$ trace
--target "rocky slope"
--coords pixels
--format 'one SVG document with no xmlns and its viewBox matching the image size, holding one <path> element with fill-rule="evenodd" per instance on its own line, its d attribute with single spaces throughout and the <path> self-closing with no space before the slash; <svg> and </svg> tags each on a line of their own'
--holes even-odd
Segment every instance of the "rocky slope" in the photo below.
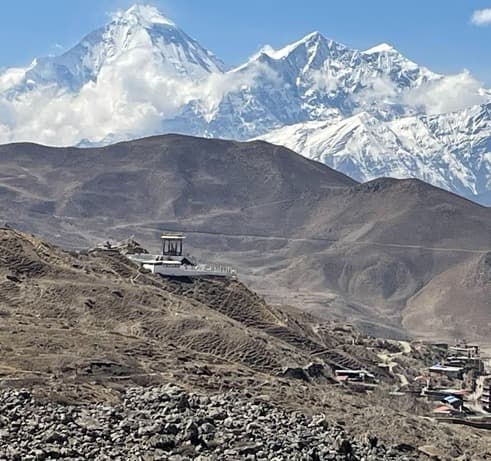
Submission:
<svg viewBox="0 0 491 461">
<path fill-rule="evenodd" d="M 486 338 L 491 284 L 488 269 L 491 232 L 491 213 L 489 209 L 416 180 L 382 179 L 359 185 L 347 177 L 318 163 L 310 161 L 286 149 L 261 142 L 242 143 L 194 138 L 174 135 L 152 138 L 95 149 L 55 149 L 29 144 L 0 146 L 0 215 L 15 227 L 34 232 L 68 247 L 86 247 L 110 238 L 119 240 L 132 235 L 157 249 L 159 232 L 165 229 L 184 230 L 188 235 L 188 251 L 205 260 L 231 263 L 239 266 L 241 277 L 270 299 L 312 310 L 325 317 L 348 319 L 377 334 L 405 335 L 405 326 L 412 333 L 461 338 L 463 324 L 467 337 Z M 463 309 L 466 299 L 473 299 L 473 309 Z M 446 283 L 453 290 L 440 290 Z"/>
<path fill-rule="evenodd" d="M 37 383 L 57 374 L 75 373 L 76 380 L 89 381 L 109 376 L 138 381 L 141 377 L 177 372 L 190 358 L 198 362 L 200 357 L 214 357 L 217 365 L 231 362 L 260 371 L 279 374 L 286 365 L 304 366 L 311 352 L 326 346 L 308 338 L 309 334 L 297 329 L 292 319 L 269 306 L 239 283 L 201 280 L 178 285 L 142 274 L 125 258 L 116 254 L 77 258 L 30 237 L 8 230 L 1 230 L 0 236 L 2 320 L 2 370 L 4 375 L 12 374 Z M 297 347 L 287 345 L 289 336 L 299 336 Z M 207 374 L 196 366 L 196 375 Z M 15 343 L 8 338 L 17 333 Z M 283 335 L 286 341 L 274 339 Z M 294 327 L 290 330 L 288 326 L 291 320 Z M 247 332 L 247 326 L 255 327 Z"/>
<path fill-rule="evenodd" d="M 28 392 L 3 391 L 0 396 L 3 405 L 0 456 L 15 460 L 70 458 L 74 460 L 124 459 L 133 460 L 145 458 L 175 460 L 191 459 L 202 460 L 236 459 L 257 460 L 294 460 L 347 459 L 351 456 L 365 456 L 374 460 L 408 460 L 417 458 L 401 451 L 378 444 L 376 436 L 367 441 L 355 440 L 339 425 L 331 426 L 323 416 L 310 417 L 300 413 L 289 412 L 260 401 L 248 400 L 232 393 L 210 397 L 184 391 L 176 386 L 169 385 L 150 389 L 128 388 L 120 405 L 102 407 L 93 405 L 84 408 L 35 401 Z M 18 407 L 22 407 L 21 417 L 17 413 Z M 44 425 L 33 424 L 35 419 Z"/>
<path fill-rule="evenodd" d="M 354 459 L 406 461 L 428 458 L 423 454 L 427 449 L 423 446 L 420 450 L 403 443 L 390 447 L 379 441 L 376 436 L 355 437 L 339 424 L 331 424 L 323 414 L 313 416 L 277 407 L 259 399 L 247 399 L 237 392 L 209 396 L 188 391 L 173 385 L 149 388 L 130 388 L 123 394 L 121 403 L 110 405 L 91 405 L 79 406 L 37 401 L 28 391 L 0 391 L 0 407 L 2 411 L 0 430 L 0 457 L 15 460 L 62 459 L 83 460 L 124 459 L 128 460 L 153 459 L 176 461 L 195 459 L 199 461 L 227 459 L 262 460 L 349 460 Z M 446 453 L 433 447 L 433 453 Z"/>
<path fill-rule="evenodd" d="M 344 335 L 330 335 L 331 324 L 321 322 L 300 311 L 269 306 L 264 300 L 237 281 L 212 279 L 173 280 L 156 277 L 140 272 L 136 266 L 118 252 L 96 251 L 86 255 L 66 253 L 31 236 L 7 229 L 0 229 L 0 257 L 2 341 L 0 370 L 4 380 L 42 387 L 49 384 L 54 394 L 59 387 L 68 398 L 73 387 L 82 387 L 72 396 L 77 399 L 89 399 L 111 383 L 116 390 L 119 383 L 132 382 L 138 384 L 169 379 L 210 388 L 226 386 L 220 379 L 229 374 L 236 381 L 250 381 L 251 389 L 257 376 L 282 376 L 290 367 L 304 381 L 332 382 L 332 371 L 329 365 L 337 353 L 361 367 L 357 354 L 343 352 Z M 364 366 L 391 383 L 391 378 L 386 372 L 377 370 L 377 357 L 359 347 Z M 359 334 L 349 328 L 344 332 L 354 337 Z M 329 349 L 332 355 L 324 357 L 324 349 Z"/>
<path fill-rule="evenodd" d="M 442 460 L 464 455 L 480 460 L 490 455 L 488 439 L 466 428 L 439 426 L 423 416 L 428 410 L 424 402 L 391 397 L 387 391 L 397 384 L 393 375 L 377 367 L 378 353 L 399 350 L 398 344 L 363 336 L 350 326 L 325 322 L 290 308 L 274 309 L 238 282 L 203 279 L 199 281 L 166 280 L 141 272 L 117 252 L 67 253 L 34 237 L 8 229 L 0 229 L 0 454 L 8 459 L 105 459 L 109 458 L 148 459 L 272 459 L 271 455 L 291 459 L 352 459 L 363 455 L 369 459 L 426 459 L 424 452 L 439 453 Z M 332 384 L 331 370 L 338 366 L 365 367 L 377 373 L 381 392 L 357 395 Z M 430 347 L 420 344 L 401 354 L 402 363 L 411 364 L 411 373 L 418 373 L 436 358 Z M 392 421 L 392 431 L 387 431 L 386 420 Z"/>
<path fill-rule="evenodd" d="M 451 76 L 437 74 L 413 62 L 390 45 L 382 44 L 363 51 L 350 48 L 314 32 L 291 44 L 276 50 L 267 46 L 236 68 L 226 69 L 217 58 L 152 6 L 135 6 L 114 15 L 109 23 L 88 35 L 77 45 L 60 56 L 37 59 L 27 68 L 5 70 L 0 73 L 0 142 L 30 141 L 53 145 L 100 145 L 147 135 L 175 132 L 202 136 L 247 139 L 260 136 L 335 167 L 358 180 L 365 181 L 380 176 L 415 177 L 484 203 L 489 203 L 491 168 L 488 151 L 490 116 L 487 106 L 491 94 L 468 73 Z"/>
</svg>

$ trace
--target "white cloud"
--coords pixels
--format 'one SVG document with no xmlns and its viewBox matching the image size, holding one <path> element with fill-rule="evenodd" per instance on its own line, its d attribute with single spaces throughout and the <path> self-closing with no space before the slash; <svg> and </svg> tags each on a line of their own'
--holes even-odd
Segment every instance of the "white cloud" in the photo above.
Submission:
<svg viewBox="0 0 491 461">
<path fill-rule="evenodd" d="M 89 82 L 82 87 L 77 95 L 63 91 L 56 87 L 41 87 L 21 93 L 12 98 L 5 93 L 0 99 L 0 142 L 25 141 L 34 141 L 51 145 L 72 145 L 86 139 L 96 142 L 102 140 L 109 134 L 117 134 L 123 137 L 130 135 L 135 136 L 158 133 L 162 119 L 174 116 L 187 101 L 190 93 L 190 82 L 165 78 L 151 52 L 144 49 L 136 49 L 120 60 L 108 64 L 102 68 L 96 82 Z M 9 74 L 0 81 L 8 88 L 12 82 L 17 83 L 17 74 Z"/>
<path fill-rule="evenodd" d="M 163 120 L 177 116 L 188 103 L 195 102 L 206 122 L 210 122 L 224 97 L 235 92 L 246 91 L 257 85 L 265 86 L 278 84 L 279 78 L 269 67 L 261 63 L 224 74 L 216 73 L 198 82 L 170 76 L 161 67 L 161 63 L 148 54 L 148 50 L 138 49 L 121 59 L 105 65 L 101 70 L 97 81 L 85 84 L 77 94 L 65 92 L 55 87 L 42 87 L 23 93 L 12 99 L 0 94 L 0 143 L 19 141 L 31 141 L 51 145 L 74 145 L 83 140 L 100 142 L 107 138 L 118 140 L 160 133 Z M 466 71 L 460 74 L 428 82 L 417 88 L 400 92 L 389 79 L 380 77 L 370 79 L 365 89 L 358 96 L 358 102 L 365 104 L 394 103 L 400 102 L 431 114 L 450 112 L 488 101 L 490 96 L 483 94 L 479 82 Z M 7 87 L 17 82 L 21 72 L 15 71 L 2 78 Z M 326 90 L 334 83 L 328 79 L 322 80 L 319 75 L 318 85 Z"/>
<path fill-rule="evenodd" d="M 339 78 L 329 69 L 320 69 L 318 70 L 314 70 L 311 75 L 312 82 L 317 90 L 322 91 L 329 93 L 337 90 L 339 86 Z"/>
<path fill-rule="evenodd" d="M 101 68 L 97 80 L 86 83 L 76 94 L 61 90 L 57 86 L 35 88 L 12 97 L 2 90 L 20 84 L 25 70 L 14 69 L 0 75 L 0 143 L 19 141 L 29 141 L 52 145 L 75 145 L 84 140 L 97 143 L 102 141 L 109 136 L 112 141 L 161 133 L 162 121 L 175 118 L 188 103 L 195 102 L 206 120 L 212 118 L 219 104 L 228 93 L 249 89 L 260 81 L 262 85 L 277 81 L 277 75 L 262 63 L 225 74 L 215 73 L 202 80 L 191 80 L 171 72 L 165 67 L 169 65 L 154 55 L 151 48 L 142 47 L 133 49 L 116 60 L 109 61 Z"/>
<path fill-rule="evenodd" d="M 11 68 L 6 70 L 2 73 L 0 73 L 0 93 L 6 90 L 19 83 L 24 77 L 25 73 L 27 69 L 25 68 Z"/>
<path fill-rule="evenodd" d="M 395 83 L 385 76 L 377 76 L 369 77 L 364 83 L 364 88 L 353 95 L 353 100 L 362 106 L 361 110 L 368 106 L 377 105 L 382 108 L 384 104 L 401 104 L 412 107 L 418 111 L 431 115 L 452 112 L 464 109 L 471 106 L 489 102 L 491 98 L 488 92 L 484 91 L 480 82 L 465 70 L 461 73 L 431 80 L 417 87 L 400 90 Z M 328 90 L 330 85 L 335 88 L 335 80 L 323 80 L 320 76 L 316 82 L 320 89 Z"/>
<path fill-rule="evenodd" d="M 241 91 L 247 91 L 251 88 L 258 85 L 267 85 L 281 82 L 278 75 L 267 65 L 258 61 L 251 61 L 249 65 L 226 73 L 218 73 L 212 74 L 206 79 L 193 87 L 193 98 L 200 101 L 200 105 L 204 110 L 208 119 L 213 116 L 213 114 L 224 97 L 228 94 Z"/>
<path fill-rule="evenodd" d="M 467 70 L 462 73 L 427 82 L 419 87 L 403 92 L 402 103 L 421 108 L 428 114 L 438 114 L 457 111 L 473 105 L 481 104 L 489 101 L 489 96 L 481 91 L 481 83 L 471 75 Z"/>
<path fill-rule="evenodd" d="M 487 9 L 482 9 L 474 11 L 471 18 L 471 22 L 476 25 L 481 26 L 483 26 L 491 24 L 491 8 L 485 8 Z"/>
<path fill-rule="evenodd" d="M 384 76 L 374 76 L 367 80 L 363 89 L 353 96 L 355 101 L 364 105 L 369 105 L 379 103 L 396 103 L 400 97 L 400 92 L 394 82 L 389 79 L 391 78 Z"/>
</svg>

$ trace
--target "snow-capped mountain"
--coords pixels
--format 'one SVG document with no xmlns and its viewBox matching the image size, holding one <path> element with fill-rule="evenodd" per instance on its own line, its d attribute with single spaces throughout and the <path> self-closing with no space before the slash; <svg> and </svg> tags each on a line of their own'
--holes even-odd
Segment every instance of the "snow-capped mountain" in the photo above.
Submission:
<svg viewBox="0 0 491 461">
<path fill-rule="evenodd" d="M 27 70 L 21 83 L 30 88 L 45 85 L 53 85 L 73 91 L 77 91 L 88 82 L 95 82 L 104 67 L 118 62 L 130 64 L 132 59 L 138 59 L 137 53 L 146 53 L 147 57 L 161 64 L 161 70 L 165 75 L 193 80 L 202 78 L 213 72 L 221 72 L 223 66 L 213 55 L 188 36 L 171 21 L 153 7 L 141 5 L 134 5 L 126 11 L 114 14 L 112 21 L 106 26 L 96 30 L 85 37 L 75 46 L 60 56 L 40 58 Z M 137 70 L 131 67 L 131 71 Z"/>
<path fill-rule="evenodd" d="M 416 177 L 435 185 L 486 203 L 491 203 L 491 105 L 487 104 L 452 113 L 430 116 L 422 115 L 412 116 L 386 121 L 364 112 L 336 121 L 314 121 L 283 127 L 262 137 L 265 141 L 286 146 L 310 158 L 324 163 L 361 181 L 367 181 L 382 176 L 403 177 Z"/>
<path fill-rule="evenodd" d="M 367 111 L 383 119 L 391 119 L 400 115 L 417 113 L 417 108 L 403 102 L 408 93 L 445 78 L 411 62 L 389 45 L 384 44 L 363 52 L 351 49 L 325 37 L 317 31 L 279 50 L 265 47 L 244 64 L 227 72 L 222 79 L 225 90 L 220 99 L 211 102 L 206 93 L 196 101 L 192 101 L 180 117 L 175 120 L 177 129 L 187 125 L 190 113 L 197 115 L 198 126 L 194 134 L 199 134 L 244 139 L 256 136 L 278 127 L 311 120 L 327 120 L 336 115 L 340 117 L 349 116 L 361 110 Z"/>
<path fill-rule="evenodd" d="M 414 64 L 388 45 L 383 45 L 364 52 L 352 49 L 326 38 L 317 31 L 295 43 L 279 50 L 265 49 L 238 70 L 245 73 L 251 68 L 261 67 L 270 69 L 270 74 L 274 75 L 275 83 L 290 89 L 299 99 L 297 103 L 304 119 L 316 120 L 331 117 L 332 109 L 336 109 L 344 116 L 350 115 L 361 108 L 372 111 L 385 118 L 391 118 L 407 109 L 395 103 L 397 94 L 408 88 L 418 87 L 434 79 L 439 79 L 438 75 Z"/>
<path fill-rule="evenodd" d="M 167 132 L 241 139 L 261 138 L 290 147 L 302 154 L 329 164 L 359 179 L 369 179 L 378 176 L 415 176 L 467 196 L 484 200 L 489 196 L 491 176 L 489 145 L 491 118 L 487 104 L 491 95 L 467 72 L 452 76 L 438 74 L 414 63 L 387 43 L 362 51 L 350 48 L 315 32 L 279 50 L 266 46 L 242 65 L 228 70 L 218 59 L 154 7 L 138 5 L 116 13 L 108 24 L 91 33 L 62 55 L 37 59 L 25 68 L 8 69 L 0 73 L 0 142 L 31 141 L 54 145 L 94 145 Z"/>
</svg>

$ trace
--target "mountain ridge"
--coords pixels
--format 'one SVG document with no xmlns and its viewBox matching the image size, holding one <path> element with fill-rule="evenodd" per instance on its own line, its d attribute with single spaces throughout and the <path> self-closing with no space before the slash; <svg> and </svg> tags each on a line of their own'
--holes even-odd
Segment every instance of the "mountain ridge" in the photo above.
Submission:
<svg viewBox="0 0 491 461">
<path fill-rule="evenodd" d="M 450 190 L 475 201 L 482 195 L 481 202 L 485 205 L 491 204 L 484 196 L 491 188 L 491 165 L 487 159 L 490 132 L 490 104 L 442 115 L 420 115 L 402 118 L 387 122 L 382 121 L 369 114 L 361 113 L 334 123 L 326 122 L 309 122 L 283 127 L 262 137 L 266 141 L 283 145 L 346 173 L 358 181 L 368 181 L 382 175 L 397 177 L 416 177 L 436 185 Z M 428 162 L 439 163 L 440 170 L 428 168 Z"/>
<path fill-rule="evenodd" d="M 291 148 L 306 156 L 322 161 L 362 181 L 379 176 L 417 177 L 483 203 L 491 203 L 491 163 L 489 149 L 491 114 L 486 109 L 491 92 L 483 87 L 467 72 L 451 76 L 435 73 L 405 57 L 392 46 L 383 43 L 363 51 L 351 48 L 314 32 L 279 50 L 266 46 L 243 64 L 228 70 L 216 57 L 153 7 L 138 6 L 115 14 L 107 25 L 95 31 L 61 56 L 41 59 L 24 69 L 9 69 L 0 74 L 0 142 L 29 141 L 51 145 L 97 146 L 150 135 L 175 133 L 243 140 L 260 137 Z M 343 129 L 357 117 L 369 117 L 371 123 L 354 125 L 344 134 Z M 290 133 L 299 129 L 302 144 Z M 474 115 L 482 110 L 480 121 Z"/>
<path fill-rule="evenodd" d="M 327 318 L 349 320 L 374 335 L 403 337 L 408 332 L 424 335 L 421 316 L 436 335 L 448 338 L 460 337 L 453 318 L 468 326 L 467 334 L 476 340 L 486 337 L 491 283 L 486 277 L 491 249 L 491 209 L 418 180 L 385 178 L 362 184 L 324 165 L 263 141 L 241 142 L 173 135 L 164 135 L 97 148 L 51 148 L 30 144 L 0 145 L 0 217 L 15 228 L 35 233 L 63 247 L 84 248 L 108 239 L 121 240 L 132 235 L 151 249 L 156 250 L 161 230 L 186 232 L 188 250 L 207 261 L 238 266 L 240 277 L 272 302 L 297 306 Z M 473 311 L 462 311 L 462 297 L 475 300 Z M 446 281 L 459 296 L 448 297 L 450 292 L 437 289 Z M 447 323 L 439 323 L 443 315 L 451 317 Z"/>
</svg>

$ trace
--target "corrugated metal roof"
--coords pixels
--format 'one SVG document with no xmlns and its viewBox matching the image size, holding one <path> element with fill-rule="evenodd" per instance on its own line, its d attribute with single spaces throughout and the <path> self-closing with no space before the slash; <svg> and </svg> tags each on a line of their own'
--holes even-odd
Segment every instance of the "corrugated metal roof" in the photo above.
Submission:
<svg viewBox="0 0 491 461">
<path fill-rule="evenodd" d="M 431 370 L 437 371 L 458 372 L 464 370 L 460 367 L 457 367 L 445 366 L 438 364 L 435 365 L 429 368 L 431 372 Z"/>
<path fill-rule="evenodd" d="M 448 396 L 443 399 L 443 400 L 451 404 L 455 403 L 460 402 L 460 399 L 459 399 L 454 396 Z"/>
</svg>

